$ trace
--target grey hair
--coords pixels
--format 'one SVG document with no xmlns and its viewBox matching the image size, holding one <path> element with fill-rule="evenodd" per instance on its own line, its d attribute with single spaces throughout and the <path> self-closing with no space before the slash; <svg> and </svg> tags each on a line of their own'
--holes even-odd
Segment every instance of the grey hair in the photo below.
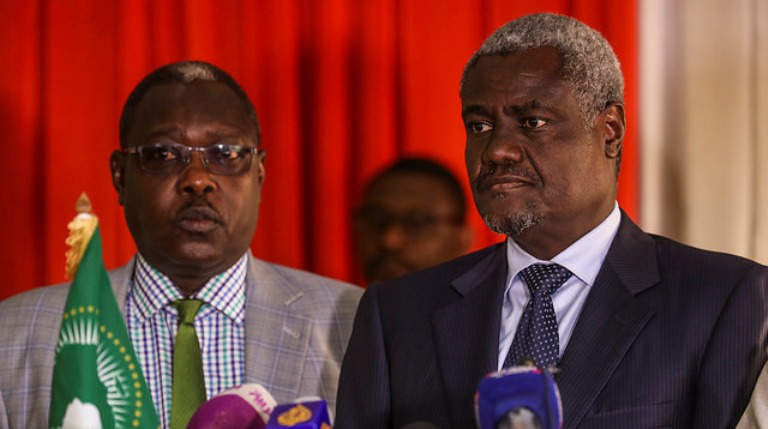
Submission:
<svg viewBox="0 0 768 429">
<path fill-rule="evenodd" d="M 522 17 L 509 22 L 494 32 L 472 56 L 466 65 L 461 78 L 460 91 L 462 94 L 468 73 L 481 56 L 505 55 L 515 52 L 545 47 L 553 47 L 563 56 L 563 80 L 569 84 L 574 93 L 586 123 L 590 123 L 598 113 L 610 105 L 624 103 L 624 81 L 619 62 L 609 43 L 600 33 L 574 18 L 550 13 L 541 13 Z"/>
<path fill-rule="evenodd" d="M 233 90 L 236 95 L 241 101 L 255 127 L 257 144 L 261 143 L 261 134 L 259 122 L 253 105 L 247 94 L 237 82 L 226 72 L 212 64 L 200 61 L 183 61 L 165 65 L 156 69 L 142 79 L 127 98 L 120 118 L 119 133 L 121 147 L 125 147 L 127 143 L 127 135 L 132 126 L 137 107 L 148 91 L 155 86 L 172 83 L 185 84 L 191 84 L 198 81 L 217 82 L 221 83 Z"/>
</svg>

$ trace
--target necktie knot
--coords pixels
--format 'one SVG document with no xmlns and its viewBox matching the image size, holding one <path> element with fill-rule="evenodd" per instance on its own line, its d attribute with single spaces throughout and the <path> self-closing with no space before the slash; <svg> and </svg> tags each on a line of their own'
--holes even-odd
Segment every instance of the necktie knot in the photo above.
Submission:
<svg viewBox="0 0 768 429">
<path fill-rule="evenodd" d="M 536 263 L 524 268 L 520 273 L 527 286 L 532 294 L 540 293 L 549 296 L 562 286 L 572 275 L 570 271 L 561 265 L 555 264 L 548 264 Z"/>
<path fill-rule="evenodd" d="M 196 315 L 203 303 L 203 301 L 195 299 L 182 299 L 174 302 L 174 305 L 177 309 L 179 313 L 179 325 L 193 325 L 193 322 Z"/>
<path fill-rule="evenodd" d="M 543 368 L 549 368 L 557 364 L 559 356 L 559 338 L 557 322 L 551 295 L 565 283 L 572 275 L 570 271 L 557 264 L 545 264 L 537 263 L 529 266 L 520 271 L 521 276 L 531 292 L 531 296 L 523 312 L 512 344 L 503 365 L 505 368 L 526 361 L 530 361 Z"/>
</svg>

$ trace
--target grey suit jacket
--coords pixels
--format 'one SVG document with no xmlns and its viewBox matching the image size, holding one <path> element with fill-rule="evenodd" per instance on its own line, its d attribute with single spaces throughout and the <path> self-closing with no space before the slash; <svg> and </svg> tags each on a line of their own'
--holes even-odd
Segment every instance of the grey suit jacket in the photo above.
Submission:
<svg viewBox="0 0 768 429">
<path fill-rule="evenodd" d="M 623 214 L 621 225 L 585 303 L 555 375 L 562 399 L 565 429 L 590 429 L 697 428 L 730 429 L 735 427 L 766 358 L 768 327 L 768 268 L 742 258 L 700 250 L 643 232 Z M 339 387 L 336 429 L 374 429 L 399 428 L 416 421 L 428 421 L 443 429 L 475 427 L 474 394 L 483 376 L 497 369 L 500 320 L 507 265 L 504 245 L 496 245 L 428 270 L 369 287 L 362 298 L 342 370 Z"/>
<path fill-rule="evenodd" d="M 361 288 L 306 272 L 264 262 L 249 255 L 248 270 L 246 277 L 245 381 L 263 385 L 279 403 L 290 402 L 300 396 L 321 396 L 334 408 L 341 361 L 350 335 L 354 314 L 362 292 Z M 62 284 L 28 291 L 0 302 L 0 429 L 47 428 L 55 348 L 69 284 Z M 131 284 L 134 266 L 133 262 L 108 273 L 118 304 L 124 314 L 126 293 Z"/>
</svg>

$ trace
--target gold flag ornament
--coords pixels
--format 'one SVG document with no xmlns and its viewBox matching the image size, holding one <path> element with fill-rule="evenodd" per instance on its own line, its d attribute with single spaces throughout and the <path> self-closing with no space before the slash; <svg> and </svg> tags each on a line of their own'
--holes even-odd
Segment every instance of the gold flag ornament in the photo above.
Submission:
<svg viewBox="0 0 768 429">
<path fill-rule="evenodd" d="M 66 242 L 71 246 L 67 254 L 67 272 L 72 278 L 63 314 L 54 362 L 49 421 L 49 429 L 102 429 L 159 428 L 159 420 L 112 288 L 102 257 L 102 244 L 96 216 L 92 215 L 88 197 L 82 194 L 76 206 L 78 213 L 68 226 L 70 235 Z"/>
<path fill-rule="evenodd" d="M 66 253 L 66 279 L 70 280 L 73 279 L 84 254 L 88 244 L 98 224 L 98 219 L 95 215 L 91 214 L 92 206 L 87 194 L 83 192 L 78 199 L 75 205 L 77 216 L 67 224 L 70 233 L 65 242 L 69 247 Z"/>
</svg>

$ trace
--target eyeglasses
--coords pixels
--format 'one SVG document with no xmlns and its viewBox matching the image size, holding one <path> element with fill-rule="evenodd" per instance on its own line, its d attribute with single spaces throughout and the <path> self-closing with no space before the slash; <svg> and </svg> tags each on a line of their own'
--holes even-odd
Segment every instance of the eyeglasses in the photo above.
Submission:
<svg viewBox="0 0 768 429">
<path fill-rule="evenodd" d="M 209 172 L 216 175 L 232 176 L 244 173 L 250 169 L 253 154 L 262 154 L 266 151 L 262 148 L 220 143 L 205 147 L 194 147 L 173 143 L 159 143 L 148 145 L 122 148 L 122 152 L 130 154 L 138 154 L 140 167 L 147 172 L 155 174 L 169 174 L 181 172 L 191 161 L 191 152 L 198 152 L 202 153 L 203 163 Z"/>
<path fill-rule="evenodd" d="M 371 233 L 379 235 L 384 233 L 394 226 L 398 226 L 407 236 L 416 238 L 424 236 L 434 231 L 438 225 L 445 224 L 457 225 L 461 224 L 461 220 L 458 216 L 444 215 L 415 211 L 399 215 L 386 212 L 382 210 L 362 209 L 356 213 L 356 219 L 360 222 L 361 226 Z"/>
</svg>

